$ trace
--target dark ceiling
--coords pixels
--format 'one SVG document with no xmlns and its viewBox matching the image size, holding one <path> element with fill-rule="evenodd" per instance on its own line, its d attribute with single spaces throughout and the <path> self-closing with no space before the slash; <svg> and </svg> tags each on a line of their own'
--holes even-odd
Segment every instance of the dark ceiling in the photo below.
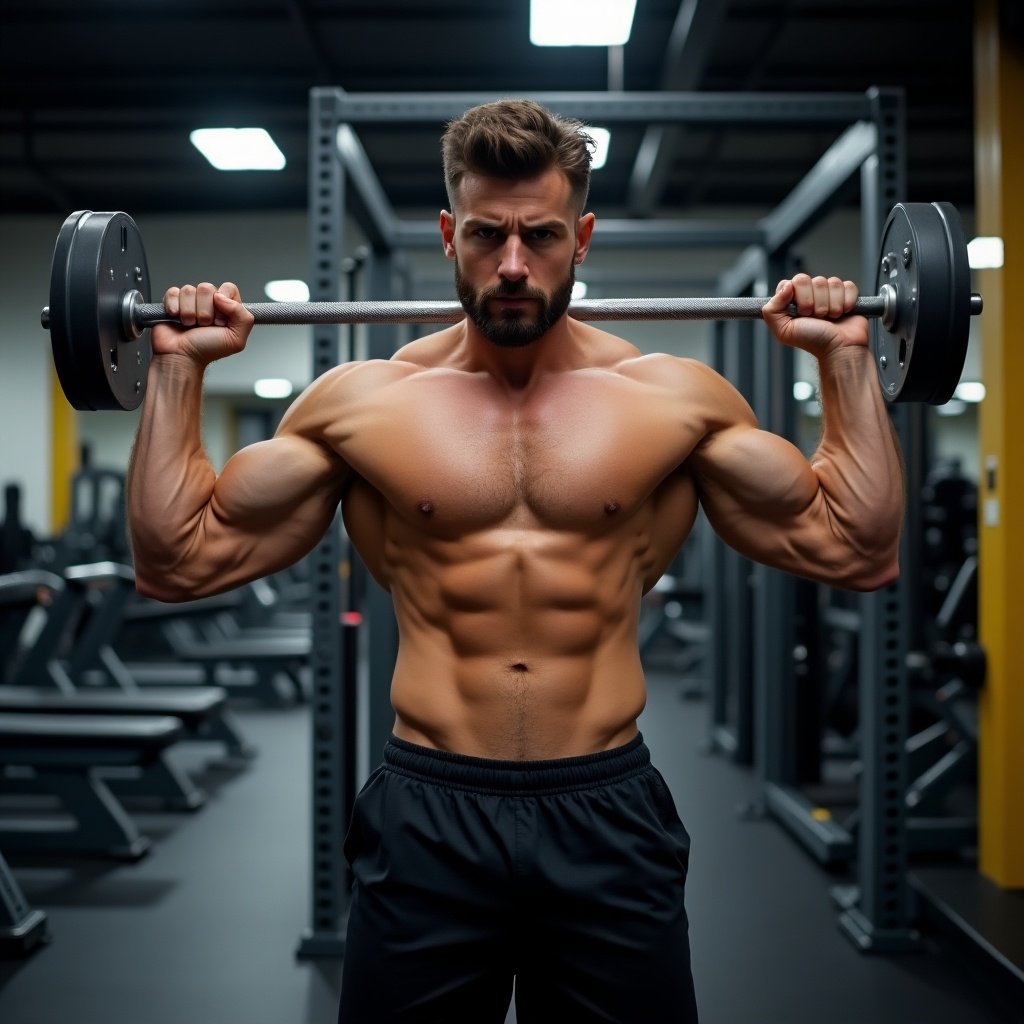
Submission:
<svg viewBox="0 0 1024 1024">
<path fill-rule="evenodd" d="M 529 0 L 35 0 L 0 0 L 0 213 L 65 212 L 78 208 L 147 212 L 304 209 L 306 202 L 308 90 L 315 85 L 336 85 L 350 92 L 422 93 L 457 91 L 510 95 L 559 91 L 603 91 L 610 85 L 607 49 L 537 49 L 528 42 Z M 901 87 L 906 96 L 909 200 L 947 200 L 973 206 L 972 4 L 959 0 L 639 0 L 632 37 L 623 49 L 622 82 L 626 91 L 675 90 L 750 92 L 861 93 L 870 86 Z M 640 125 L 617 128 L 608 167 L 595 176 L 592 204 L 624 214 L 685 213 L 722 205 L 772 207 L 787 194 L 839 132 L 837 128 L 690 127 L 671 145 L 662 144 L 653 177 L 633 173 L 645 129 Z M 442 125 L 393 125 L 359 126 L 359 135 L 396 210 L 436 210 L 442 204 L 437 141 Z M 286 154 L 288 167 L 280 173 L 224 173 L 213 170 L 187 140 L 191 128 L 220 125 L 267 127 Z M 691 24 L 688 37 L 672 30 L 685 19 Z"/>
</svg>

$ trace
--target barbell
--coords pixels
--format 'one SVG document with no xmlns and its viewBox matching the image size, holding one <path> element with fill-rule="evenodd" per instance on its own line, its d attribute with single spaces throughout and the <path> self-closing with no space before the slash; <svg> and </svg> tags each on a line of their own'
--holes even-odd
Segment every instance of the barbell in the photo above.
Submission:
<svg viewBox="0 0 1024 1024">
<path fill-rule="evenodd" d="M 141 235 L 133 219 L 123 212 L 77 211 L 67 218 L 58 234 L 51 269 L 49 305 L 42 309 L 41 323 L 49 332 L 58 379 L 70 404 L 78 410 L 135 409 L 143 400 L 152 348 L 145 332 L 156 323 L 175 322 L 160 303 L 149 303 L 149 272 Z M 883 228 L 874 295 L 859 298 L 852 313 L 872 318 L 871 346 L 883 395 L 889 401 L 917 401 L 940 405 L 949 400 L 960 379 L 966 356 L 970 317 L 981 312 L 981 296 L 972 294 L 965 239 L 957 210 L 948 203 L 900 203 L 892 209 Z M 456 301 L 358 301 L 352 302 L 246 303 L 257 324 L 455 323 L 466 315 Z M 598 321 L 759 319 L 765 299 L 761 297 L 711 298 L 626 298 L 572 302 L 569 314 L 578 320 Z"/>
</svg>

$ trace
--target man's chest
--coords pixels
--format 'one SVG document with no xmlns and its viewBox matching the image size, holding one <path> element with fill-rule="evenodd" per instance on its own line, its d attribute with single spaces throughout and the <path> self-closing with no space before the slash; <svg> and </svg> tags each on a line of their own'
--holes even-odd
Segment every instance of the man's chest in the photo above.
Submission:
<svg viewBox="0 0 1024 1024">
<path fill-rule="evenodd" d="M 622 520 L 637 510 L 678 466 L 697 439 L 684 414 L 662 395 L 617 381 L 583 380 L 537 392 L 526 400 L 511 400 L 480 387 L 412 386 L 358 411 L 341 454 L 353 469 L 385 497 L 398 514 L 459 528 L 482 527 L 526 517 L 560 529 L 584 529 Z"/>
</svg>

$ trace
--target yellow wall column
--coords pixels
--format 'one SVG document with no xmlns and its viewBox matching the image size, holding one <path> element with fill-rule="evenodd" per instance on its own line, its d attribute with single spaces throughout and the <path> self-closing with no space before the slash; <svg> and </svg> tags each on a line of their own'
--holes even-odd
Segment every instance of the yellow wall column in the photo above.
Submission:
<svg viewBox="0 0 1024 1024">
<path fill-rule="evenodd" d="M 50 525 L 54 536 L 66 526 L 70 515 L 71 477 L 78 467 L 79 457 L 79 447 L 76 412 L 67 401 L 60 387 L 55 370 L 51 364 L 50 371 Z"/>
<path fill-rule="evenodd" d="M 1024 45 L 1000 34 L 997 0 L 977 0 L 975 7 L 975 103 L 976 233 L 1004 238 L 1005 267 L 978 272 L 977 285 L 985 300 L 981 321 L 982 365 L 986 396 L 980 411 L 980 639 L 988 655 L 988 676 L 980 698 L 979 871 L 1004 888 L 1024 888 L 1024 401 L 1024 188 Z"/>
</svg>

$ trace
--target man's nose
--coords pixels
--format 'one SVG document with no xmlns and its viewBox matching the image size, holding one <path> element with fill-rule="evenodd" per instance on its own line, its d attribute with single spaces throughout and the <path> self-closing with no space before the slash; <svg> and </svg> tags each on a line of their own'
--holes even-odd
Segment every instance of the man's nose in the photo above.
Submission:
<svg viewBox="0 0 1024 1024">
<path fill-rule="evenodd" d="M 501 258 L 498 269 L 498 273 L 504 280 L 517 281 L 525 279 L 528 275 L 529 271 L 527 266 L 525 249 L 520 238 L 516 235 L 509 235 L 506 240 L 501 253 Z"/>
</svg>

